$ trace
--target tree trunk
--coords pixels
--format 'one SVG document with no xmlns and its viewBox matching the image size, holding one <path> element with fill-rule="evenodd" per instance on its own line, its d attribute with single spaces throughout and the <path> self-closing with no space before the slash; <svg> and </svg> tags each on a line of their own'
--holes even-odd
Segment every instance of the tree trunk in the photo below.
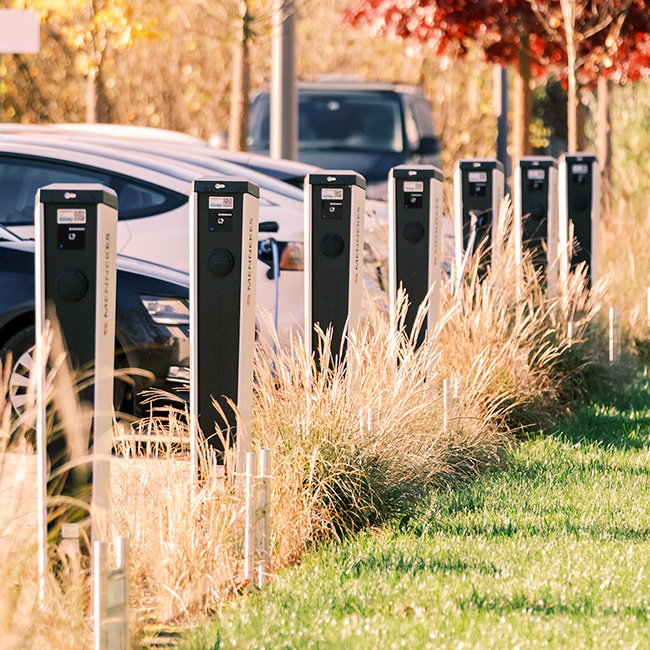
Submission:
<svg viewBox="0 0 650 650">
<path fill-rule="evenodd" d="M 522 38 L 521 46 L 519 51 L 514 85 L 513 112 L 513 146 L 512 167 L 515 168 L 521 158 L 532 153 L 529 135 L 529 129 L 532 117 L 532 94 L 530 89 L 531 71 L 531 59 L 527 39 Z"/>
<path fill-rule="evenodd" d="M 610 174 L 612 149 L 611 146 L 611 116 L 610 111 L 611 103 L 611 82 L 601 76 L 598 80 L 597 96 L 598 106 L 598 134 L 597 138 L 598 152 L 598 159 L 601 175 L 601 191 L 604 208 L 606 214 L 610 213 L 611 203 L 610 183 L 611 179 Z"/>
<path fill-rule="evenodd" d="M 228 149 L 235 151 L 247 151 L 247 146 L 250 100 L 250 70 L 249 39 L 245 25 L 242 27 L 241 40 L 235 44 L 232 84 L 230 123 L 228 143 Z"/>
<path fill-rule="evenodd" d="M 585 103 L 583 102 L 582 95 L 583 90 L 578 86 L 577 90 L 576 107 L 576 145 L 578 151 L 585 151 L 587 147 L 586 127 L 587 119 L 587 108 Z"/>
<path fill-rule="evenodd" d="M 601 170 L 606 174 L 611 165 L 611 135 L 610 98 L 611 82 L 604 77 L 600 76 L 598 80 L 597 94 L 598 106 L 598 134 L 597 138 L 598 146 L 598 159 Z"/>
<path fill-rule="evenodd" d="M 96 123 L 96 107 L 97 103 L 96 92 L 96 86 L 95 81 L 97 74 L 97 70 L 94 66 L 89 69 L 86 90 L 86 122 L 90 124 Z"/>
<path fill-rule="evenodd" d="M 509 129 L 508 128 L 508 68 L 503 68 L 500 64 L 495 64 L 493 70 L 493 97 L 495 114 L 497 121 L 497 136 L 496 157 L 504 166 L 505 179 L 509 179 L 511 172 L 510 158 L 508 150 Z"/>
<path fill-rule="evenodd" d="M 86 122 L 91 124 L 96 123 L 109 123 L 111 120 L 111 109 L 106 90 L 102 73 L 101 68 L 93 66 L 89 71 L 87 82 L 86 105 Z"/>
</svg>

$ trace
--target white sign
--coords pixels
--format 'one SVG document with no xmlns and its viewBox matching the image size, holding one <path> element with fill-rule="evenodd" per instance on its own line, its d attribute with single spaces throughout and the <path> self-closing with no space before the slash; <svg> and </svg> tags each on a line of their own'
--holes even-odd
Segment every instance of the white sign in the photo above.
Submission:
<svg viewBox="0 0 650 650">
<path fill-rule="evenodd" d="M 38 53 L 40 46 L 40 20 L 38 11 L 26 10 L 0 9 L 0 54 L 21 54 Z"/>
<path fill-rule="evenodd" d="M 322 200 L 343 200 L 343 188 L 323 188 L 321 194 Z"/>
<path fill-rule="evenodd" d="M 234 197 L 216 196 L 209 196 L 208 200 L 209 204 L 209 209 L 226 209 L 230 210 L 234 209 Z"/>
<path fill-rule="evenodd" d="M 74 209 L 57 209 L 57 224 L 85 224 L 87 219 L 86 214 L 86 209 L 82 208 Z"/>
<path fill-rule="evenodd" d="M 404 183 L 404 191 L 409 193 L 416 192 L 423 192 L 424 188 L 424 183 L 421 181 L 408 181 Z"/>
</svg>

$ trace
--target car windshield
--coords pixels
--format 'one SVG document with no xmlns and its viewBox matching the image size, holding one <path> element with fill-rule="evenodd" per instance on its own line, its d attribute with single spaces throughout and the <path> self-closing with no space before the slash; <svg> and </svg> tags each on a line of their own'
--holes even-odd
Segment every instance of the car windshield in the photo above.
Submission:
<svg viewBox="0 0 650 650">
<path fill-rule="evenodd" d="M 401 153 L 404 148 L 399 102 L 396 98 L 374 93 L 338 94 L 329 92 L 326 94 L 306 92 L 299 95 L 299 150 L 348 150 Z M 256 131 L 251 133 L 250 150 L 269 148 L 269 95 L 264 95 L 259 97 L 252 109 L 262 114 L 251 118 L 251 124 L 257 125 Z"/>
</svg>

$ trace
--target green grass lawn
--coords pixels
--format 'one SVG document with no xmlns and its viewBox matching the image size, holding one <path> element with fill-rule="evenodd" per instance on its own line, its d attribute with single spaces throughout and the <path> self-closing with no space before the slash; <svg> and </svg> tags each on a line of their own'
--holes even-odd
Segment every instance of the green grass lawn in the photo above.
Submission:
<svg viewBox="0 0 650 650">
<path fill-rule="evenodd" d="M 432 496 L 418 514 L 377 531 L 366 532 L 339 545 L 333 544 L 306 558 L 301 566 L 281 573 L 273 587 L 229 605 L 218 621 L 193 631 L 181 647 L 199 650 L 218 648 L 283 649 L 349 649 L 428 648 L 462 650 L 470 648 L 650 648 L 650 386 L 644 378 L 616 398 L 582 410 L 559 427 L 554 435 L 524 443 L 512 452 L 505 467 L 499 467 L 471 485 Z"/>
</svg>

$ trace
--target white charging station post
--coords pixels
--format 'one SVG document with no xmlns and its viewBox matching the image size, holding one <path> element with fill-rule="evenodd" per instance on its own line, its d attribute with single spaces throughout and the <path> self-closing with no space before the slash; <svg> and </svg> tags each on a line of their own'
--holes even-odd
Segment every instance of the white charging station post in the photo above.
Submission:
<svg viewBox="0 0 650 650">
<path fill-rule="evenodd" d="M 418 335 L 418 345 L 422 344 L 426 336 L 431 337 L 439 319 L 442 261 L 443 175 L 438 168 L 427 165 L 399 166 L 390 170 L 389 177 L 389 285 L 391 305 L 391 318 L 394 328 L 396 323 L 397 294 L 401 286 L 406 293 L 410 304 L 405 320 L 406 334 L 411 335 L 419 307 L 427 297 L 429 301 L 427 316 Z"/>
<path fill-rule="evenodd" d="M 85 540 L 100 541 L 107 532 L 110 489 L 110 459 L 112 444 L 115 331 L 117 195 L 112 189 L 96 184 L 57 184 L 38 189 L 35 208 L 35 281 L 36 340 L 38 416 L 37 423 L 39 544 L 39 570 L 42 578 L 48 565 L 48 544 L 64 545 L 62 550 L 76 552 Z M 53 424 L 46 412 L 45 364 L 48 351 L 43 348 L 47 320 L 59 327 L 72 369 L 92 373 L 78 394 L 80 402 L 86 402 L 92 409 L 91 431 L 77 431 L 77 436 L 87 436 L 87 445 L 73 440 L 70 431 L 59 432 L 47 428 Z M 92 518 L 83 506 L 70 504 L 72 498 L 90 506 Z M 56 426 L 68 424 L 55 416 Z"/>
<path fill-rule="evenodd" d="M 514 227 L 516 242 L 516 262 L 521 263 L 524 248 L 530 251 L 535 269 L 545 278 L 549 295 L 555 294 L 559 269 L 558 250 L 558 175 L 557 160 L 548 156 L 524 156 L 519 162 L 515 170 L 514 199 Z"/>
<path fill-rule="evenodd" d="M 334 171 L 308 174 L 305 180 L 305 343 L 309 358 L 318 351 L 318 337 L 314 325 L 319 324 L 323 332 L 332 327 L 332 340 L 331 349 L 333 357 L 345 351 L 345 334 L 356 330 L 360 322 L 363 274 L 365 200 L 365 179 L 354 171 Z M 316 362 L 320 368 L 320 358 Z"/>
<path fill-rule="evenodd" d="M 598 278 L 598 233 L 600 217 L 600 172 L 596 157 L 588 153 L 562 154 L 559 161 L 559 248 L 561 273 L 566 274 L 570 268 L 574 268 L 583 262 L 587 266 L 589 287 L 593 287 Z"/>
<path fill-rule="evenodd" d="M 455 258 L 457 278 L 458 283 L 462 282 L 468 257 L 480 247 L 484 247 L 480 268 L 485 269 L 492 259 L 493 243 L 496 239 L 500 205 L 503 198 L 505 185 L 503 164 L 495 159 L 462 159 L 456 163 L 454 174 L 455 238 Z"/>
<path fill-rule="evenodd" d="M 218 463 L 223 463 L 225 451 L 221 436 L 231 445 L 236 444 L 236 473 L 242 473 L 246 466 L 246 454 L 249 450 L 252 418 L 253 364 L 254 357 L 259 201 L 259 187 L 243 179 L 200 178 L 193 183 L 190 205 L 190 356 L 191 383 L 190 387 L 191 453 L 194 476 L 198 467 L 198 438 L 200 430 L 216 454 Z M 235 404 L 240 416 L 240 427 L 229 401 Z M 217 402 L 223 411 L 225 418 L 214 408 L 213 400 Z"/>
</svg>

